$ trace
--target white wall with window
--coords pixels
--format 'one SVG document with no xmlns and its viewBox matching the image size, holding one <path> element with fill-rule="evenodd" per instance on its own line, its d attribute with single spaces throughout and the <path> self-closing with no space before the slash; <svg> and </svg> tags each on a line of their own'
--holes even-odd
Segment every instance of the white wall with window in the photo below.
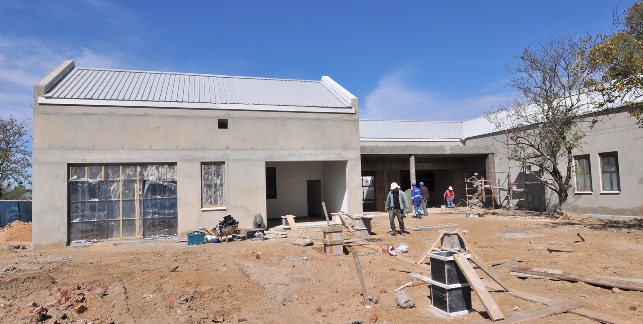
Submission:
<svg viewBox="0 0 643 324">
<path fill-rule="evenodd" d="M 589 155 L 574 156 L 575 164 L 575 175 L 576 191 L 577 193 L 588 192 L 592 192 L 591 168 L 590 159 Z"/>
<path fill-rule="evenodd" d="M 616 192 L 620 191 L 620 180 L 618 158 L 618 152 L 609 152 L 607 153 L 599 153 L 601 169 L 601 187 L 602 191 L 612 192 Z"/>
<path fill-rule="evenodd" d="M 217 162 L 213 163 L 202 163 L 201 169 L 202 189 L 202 209 L 224 209 L 225 207 L 224 181 L 225 169 L 225 164 L 221 162 Z"/>
</svg>

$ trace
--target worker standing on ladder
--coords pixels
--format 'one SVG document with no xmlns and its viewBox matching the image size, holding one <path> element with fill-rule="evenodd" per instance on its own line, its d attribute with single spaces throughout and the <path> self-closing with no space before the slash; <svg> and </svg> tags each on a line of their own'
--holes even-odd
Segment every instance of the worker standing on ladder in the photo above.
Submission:
<svg viewBox="0 0 643 324">
<path fill-rule="evenodd" d="M 414 180 L 412 183 L 411 196 L 411 198 L 413 203 L 415 212 L 415 216 L 413 217 L 420 219 L 422 216 L 420 208 L 420 205 L 422 201 L 422 194 L 420 189 L 416 186 L 416 182 Z"/>
</svg>

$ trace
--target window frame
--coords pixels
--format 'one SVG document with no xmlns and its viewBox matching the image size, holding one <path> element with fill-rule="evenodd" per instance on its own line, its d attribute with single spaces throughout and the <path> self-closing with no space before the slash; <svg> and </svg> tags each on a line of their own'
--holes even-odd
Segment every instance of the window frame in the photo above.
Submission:
<svg viewBox="0 0 643 324">
<path fill-rule="evenodd" d="M 575 193 L 582 194 L 593 193 L 593 188 L 591 166 L 591 161 L 589 153 L 584 155 L 580 155 L 574 156 L 574 165 L 575 189 L 576 189 Z M 586 164 L 587 171 L 583 173 L 579 173 L 579 161 L 584 161 L 588 164 Z M 579 189 L 579 180 L 581 177 L 585 178 L 586 187 L 583 191 Z M 589 183 L 589 190 L 587 187 L 587 183 Z"/>
<path fill-rule="evenodd" d="M 618 152 L 614 151 L 612 152 L 607 152 L 599 153 L 600 171 L 601 171 L 600 176 L 601 189 L 601 193 L 610 194 L 616 194 L 621 192 L 620 175 L 620 169 L 618 159 Z M 610 158 L 610 156 L 614 158 L 615 171 L 604 171 L 604 158 Z M 611 188 L 606 190 L 606 184 L 604 180 L 606 174 L 610 174 L 609 178 L 610 180 Z M 611 176 L 615 174 L 616 189 L 614 189 L 613 176 Z"/>
<path fill-rule="evenodd" d="M 226 172 L 225 162 L 217 161 L 219 162 L 201 162 L 201 208 L 203 211 L 212 210 L 226 210 L 226 181 L 225 170 Z M 221 172 L 221 186 L 222 196 L 220 205 L 206 205 L 204 200 L 205 198 L 204 192 L 205 194 L 204 169 L 205 165 L 212 166 L 219 165 L 222 167 Z M 216 182 L 212 180 L 212 188 L 207 188 L 212 190 L 212 196 L 214 196 L 216 188 L 215 189 Z M 212 177 L 214 177 L 215 168 L 212 168 Z"/>
</svg>

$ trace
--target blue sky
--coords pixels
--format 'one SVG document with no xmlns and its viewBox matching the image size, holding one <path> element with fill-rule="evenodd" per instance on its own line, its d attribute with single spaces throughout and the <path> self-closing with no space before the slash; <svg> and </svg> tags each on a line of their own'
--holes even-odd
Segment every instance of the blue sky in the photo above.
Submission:
<svg viewBox="0 0 643 324">
<path fill-rule="evenodd" d="M 0 0 L 0 117 L 30 118 L 34 84 L 65 59 L 73 59 L 78 67 L 127 69 L 320 80 L 322 75 L 328 75 L 359 98 L 361 119 L 443 120 L 456 121 L 471 119 L 511 102 L 515 93 L 506 85 L 511 75 L 507 67 L 514 67 L 524 46 L 537 43 L 547 37 L 586 35 L 610 30 L 614 11 L 625 9 L 636 1 L 601 0 L 477 1 L 313 1 L 118 1 L 86 0 L 26 1 Z"/>
</svg>

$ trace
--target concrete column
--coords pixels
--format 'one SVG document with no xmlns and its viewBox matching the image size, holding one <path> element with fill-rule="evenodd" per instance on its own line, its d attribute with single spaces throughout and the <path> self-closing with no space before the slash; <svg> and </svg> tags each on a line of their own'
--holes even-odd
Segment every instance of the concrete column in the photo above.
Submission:
<svg viewBox="0 0 643 324">
<path fill-rule="evenodd" d="M 415 157 L 412 155 L 410 158 L 410 178 L 411 182 L 415 182 L 416 180 L 415 163 Z"/>
<path fill-rule="evenodd" d="M 201 166 L 200 162 L 178 162 L 176 167 L 177 195 L 178 219 L 178 227 L 177 229 L 179 237 L 185 238 L 189 232 L 198 230 L 198 228 L 203 227 L 211 228 L 217 224 L 207 223 L 200 223 L 197 216 L 201 214 Z"/>
<path fill-rule="evenodd" d="M 32 245 L 34 250 L 66 247 L 68 238 L 68 232 L 67 189 L 67 163 L 46 163 L 37 161 L 33 163 L 32 183 L 32 187 L 37 189 L 33 191 L 32 222 Z"/>
<path fill-rule="evenodd" d="M 359 214 L 363 213 L 362 194 L 361 167 L 361 160 L 348 160 L 346 164 L 346 172 L 345 170 L 346 178 L 346 198 L 348 198 L 348 202 L 347 211 L 350 214 Z"/>
</svg>

